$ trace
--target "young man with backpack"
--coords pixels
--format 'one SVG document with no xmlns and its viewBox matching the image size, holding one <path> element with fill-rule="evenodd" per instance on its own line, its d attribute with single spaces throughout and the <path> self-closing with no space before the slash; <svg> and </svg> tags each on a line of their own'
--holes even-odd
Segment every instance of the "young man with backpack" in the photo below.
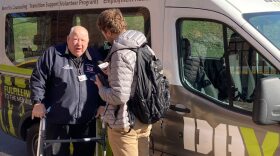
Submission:
<svg viewBox="0 0 280 156">
<path fill-rule="evenodd" d="M 127 104 L 130 98 L 134 95 L 137 81 L 136 70 L 136 60 L 137 56 L 135 52 L 130 49 L 134 48 L 138 48 L 142 45 L 147 42 L 147 40 L 143 33 L 132 30 L 126 30 L 127 26 L 126 22 L 119 9 L 109 9 L 102 12 L 97 19 L 97 25 L 105 38 L 108 41 L 113 45 L 105 61 L 109 62 L 109 64 L 105 71 L 108 75 L 109 87 L 104 86 L 97 76 L 95 82 L 99 89 L 99 93 L 102 99 L 108 103 L 104 116 L 104 120 L 108 126 L 108 137 L 110 145 L 114 155 L 119 156 L 149 156 L 149 137 L 152 125 L 150 124 L 141 123 L 136 117 L 135 122 L 131 127 L 131 116 L 128 110 L 128 106 Z"/>
</svg>

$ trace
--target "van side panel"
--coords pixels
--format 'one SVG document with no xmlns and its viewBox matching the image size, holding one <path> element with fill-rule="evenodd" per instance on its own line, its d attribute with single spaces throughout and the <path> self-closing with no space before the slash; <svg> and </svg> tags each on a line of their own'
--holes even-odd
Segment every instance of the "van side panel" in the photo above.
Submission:
<svg viewBox="0 0 280 156">
<path fill-rule="evenodd" d="M 76 24 L 80 24 L 86 27 L 90 31 L 91 42 L 90 46 L 93 48 L 101 48 L 97 46 L 103 46 L 103 38 L 97 28 L 95 23 L 98 13 L 107 8 L 119 7 L 127 18 L 131 28 L 144 32 L 160 58 L 161 58 L 163 49 L 161 45 L 163 41 L 158 39 L 163 37 L 163 29 L 161 26 L 163 23 L 164 5 L 163 1 L 159 0 L 119 1 L 101 1 L 97 0 L 61 1 L 53 0 L 47 1 L 43 0 L 17 1 L 9 1 L 5 0 L 0 2 L 4 3 L 1 12 L 1 19 L 6 26 L 1 27 L 0 33 L 2 37 L 0 59 L 1 60 L 0 67 L 1 79 L 0 83 L 1 87 L 1 93 L 0 126 L 2 130 L 8 134 L 21 139 L 26 139 L 29 128 L 39 120 L 31 120 L 30 117 L 32 106 L 30 99 L 29 78 L 32 72 L 32 68 L 43 51 L 46 45 L 58 44 L 66 41 L 67 34 L 71 26 Z M 151 28 L 151 25 L 155 25 L 159 28 Z M 156 10 L 154 6 L 159 6 Z M 150 22 L 153 18 L 153 23 Z M 154 33 L 158 35 L 151 35 Z M 155 43 L 158 41 L 159 45 Z M 5 35 L 10 37 L 4 37 Z M 137 22 L 137 24 L 132 22 Z"/>
<path fill-rule="evenodd" d="M 180 156 L 187 155 L 222 155 L 230 155 L 234 156 L 251 155 L 280 155 L 279 134 L 280 136 L 279 124 L 267 125 L 259 125 L 253 122 L 250 111 L 247 112 L 242 110 L 243 106 L 235 102 L 239 99 L 230 98 L 231 101 L 223 101 L 219 99 L 213 94 L 207 94 L 207 90 L 199 90 L 190 84 L 186 83 L 186 75 L 184 75 L 184 53 L 181 49 L 187 50 L 181 39 L 190 39 L 195 35 L 187 32 L 191 27 L 179 27 L 182 21 L 191 21 L 194 23 L 198 21 L 212 23 L 218 23 L 215 25 L 221 25 L 222 36 L 225 30 L 228 34 L 230 29 L 239 34 L 255 48 L 254 51 L 262 54 L 265 58 L 269 58 L 269 63 L 277 62 L 274 56 L 259 42 L 257 42 L 255 37 L 241 27 L 245 20 L 238 20 L 238 18 L 232 18 L 230 13 L 218 12 L 214 10 L 207 10 L 198 7 L 194 8 L 175 7 L 175 3 L 173 7 L 167 7 L 165 10 L 164 38 L 170 38 L 170 40 L 164 42 L 164 72 L 170 80 L 171 84 L 170 88 L 172 105 L 178 109 L 171 109 L 162 123 L 154 125 L 154 129 L 162 133 L 155 133 L 155 138 L 164 138 L 156 141 L 158 143 L 164 143 L 165 146 L 159 147 L 165 152 Z M 230 34 L 227 39 L 215 38 L 205 38 L 210 35 L 211 29 L 205 29 L 209 34 L 201 37 L 199 49 L 203 49 L 203 42 L 210 43 L 220 39 L 224 42 L 232 43 Z M 239 68 L 243 69 L 240 74 L 241 75 L 240 82 L 243 78 L 243 73 L 250 74 L 250 72 L 245 72 L 245 65 L 251 61 L 258 61 L 262 57 L 254 54 L 250 57 L 246 55 L 239 63 L 243 63 L 246 57 L 249 61 L 243 64 Z M 234 62 L 231 58 L 236 55 L 230 55 L 230 47 L 226 43 L 221 45 L 226 47 L 224 50 L 226 56 L 230 58 L 224 63 L 231 65 L 228 70 L 229 74 L 237 74 L 235 73 L 230 73 Z M 220 61 L 219 56 L 216 60 L 212 57 L 203 54 L 204 68 L 208 68 L 207 64 L 211 62 Z M 272 74 L 279 74 L 278 69 L 271 68 Z M 243 45 L 236 49 L 241 51 L 247 45 Z M 246 106 L 252 106 L 252 101 L 247 101 Z M 187 36 L 180 36 L 183 29 Z M 191 47 L 196 47 L 194 42 L 190 42 Z M 259 64 L 253 63 L 252 70 Z M 270 145 L 266 142 L 269 140 L 273 143 Z M 191 48 L 190 54 L 196 50 Z M 195 58 L 198 54 L 194 54 L 191 58 Z M 199 30 L 200 26 L 193 28 Z M 244 86 L 244 81 L 239 84 Z M 188 109 L 192 113 L 186 113 Z M 218 85 L 222 85 L 220 80 Z M 214 67 L 212 63 L 210 68 Z M 279 67 L 278 63 L 274 64 Z M 197 33 L 201 35 L 203 32 Z M 239 41 L 239 45 L 243 42 Z M 232 83 L 227 81 L 229 85 Z M 228 93 L 228 90 L 223 91 Z M 176 141 L 172 138 L 177 138 Z"/>
</svg>

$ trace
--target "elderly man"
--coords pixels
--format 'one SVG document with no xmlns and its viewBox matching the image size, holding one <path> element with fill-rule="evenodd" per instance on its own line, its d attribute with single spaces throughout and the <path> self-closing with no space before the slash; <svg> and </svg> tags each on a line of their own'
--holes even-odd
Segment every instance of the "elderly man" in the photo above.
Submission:
<svg viewBox="0 0 280 156">
<path fill-rule="evenodd" d="M 41 118 L 46 116 L 47 128 L 46 126 L 47 135 L 47 139 L 67 139 L 72 138 L 95 137 L 95 117 L 99 116 L 104 109 L 103 105 L 105 104 L 99 96 L 97 87 L 91 80 L 98 71 L 97 64 L 98 59 L 92 52 L 88 50 L 89 37 L 88 32 L 83 26 L 73 26 L 67 38 L 67 44 L 57 46 L 53 46 L 47 49 L 39 59 L 33 72 L 30 81 L 30 86 L 32 93 L 31 97 L 34 105 L 32 112 L 32 118 L 37 117 Z M 94 141 L 89 143 L 73 143 L 74 147 L 74 156 L 92 156 L 95 150 L 95 145 Z M 48 155 L 63 156 L 69 156 L 69 143 L 54 143 L 51 148 L 47 150 Z M 46 108 L 50 111 L 46 114 Z"/>
</svg>

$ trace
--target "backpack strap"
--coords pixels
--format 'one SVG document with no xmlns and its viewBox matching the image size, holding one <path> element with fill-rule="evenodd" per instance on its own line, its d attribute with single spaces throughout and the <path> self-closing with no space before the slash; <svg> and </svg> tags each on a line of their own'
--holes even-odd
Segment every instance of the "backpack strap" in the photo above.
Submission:
<svg viewBox="0 0 280 156">
<path fill-rule="evenodd" d="M 124 48 L 118 49 L 109 53 L 105 60 L 109 61 L 110 60 L 111 60 L 112 55 L 116 52 L 122 50 L 130 50 L 136 53 L 138 52 L 136 51 L 140 48 L 142 48 L 146 46 L 147 45 L 149 44 L 146 42 L 143 43 L 143 44 L 138 47 L 132 48 Z"/>
</svg>

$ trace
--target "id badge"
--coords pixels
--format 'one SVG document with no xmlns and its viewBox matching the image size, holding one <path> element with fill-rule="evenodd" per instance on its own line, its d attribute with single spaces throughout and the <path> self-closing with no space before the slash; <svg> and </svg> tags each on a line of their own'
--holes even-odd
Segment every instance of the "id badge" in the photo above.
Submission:
<svg viewBox="0 0 280 156">
<path fill-rule="evenodd" d="M 86 75 L 80 75 L 79 77 L 78 75 L 78 80 L 81 82 L 87 80 L 87 79 Z"/>
</svg>

